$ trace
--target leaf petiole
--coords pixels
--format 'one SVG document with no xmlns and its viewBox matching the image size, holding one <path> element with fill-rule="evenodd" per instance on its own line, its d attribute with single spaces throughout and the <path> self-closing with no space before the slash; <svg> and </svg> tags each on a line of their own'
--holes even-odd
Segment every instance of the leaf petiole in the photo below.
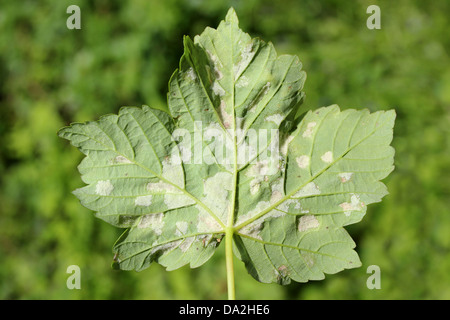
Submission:
<svg viewBox="0 0 450 320">
<path fill-rule="evenodd" d="M 227 227 L 225 230 L 225 245 L 226 263 L 227 281 L 228 299 L 231 300 L 235 300 L 235 290 L 234 277 L 233 256 L 233 252 L 232 248 L 234 229 L 233 227 Z"/>
</svg>

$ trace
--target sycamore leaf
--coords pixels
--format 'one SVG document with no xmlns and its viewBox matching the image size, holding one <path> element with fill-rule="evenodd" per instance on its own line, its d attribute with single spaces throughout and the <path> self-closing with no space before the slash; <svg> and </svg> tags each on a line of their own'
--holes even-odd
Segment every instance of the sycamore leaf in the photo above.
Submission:
<svg viewBox="0 0 450 320">
<path fill-rule="evenodd" d="M 395 116 L 393 111 L 371 113 L 366 110 L 341 110 L 336 105 L 308 112 L 300 121 L 294 117 L 303 97 L 302 90 L 306 76 L 297 57 L 286 55 L 278 56 L 272 44 L 251 37 L 239 29 L 235 10 L 231 9 L 217 29 L 208 28 L 199 36 L 184 39 L 184 54 L 169 83 L 168 104 L 169 113 L 150 108 L 123 107 L 117 115 L 108 115 L 95 122 L 77 123 L 60 130 L 59 135 L 68 140 L 86 155 L 78 168 L 86 185 L 74 192 L 84 206 L 96 212 L 96 216 L 115 226 L 127 229 L 114 246 L 115 260 L 119 268 L 127 270 L 143 270 L 156 261 L 171 271 L 187 264 L 195 268 L 205 263 L 213 254 L 227 231 L 232 230 L 235 254 L 244 262 L 250 274 L 259 281 L 286 284 L 292 280 L 301 282 L 322 279 L 325 275 L 361 265 L 353 241 L 343 227 L 361 220 L 368 204 L 380 201 L 387 191 L 382 181 L 393 169 L 394 149 L 390 147 Z"/>
</svg>

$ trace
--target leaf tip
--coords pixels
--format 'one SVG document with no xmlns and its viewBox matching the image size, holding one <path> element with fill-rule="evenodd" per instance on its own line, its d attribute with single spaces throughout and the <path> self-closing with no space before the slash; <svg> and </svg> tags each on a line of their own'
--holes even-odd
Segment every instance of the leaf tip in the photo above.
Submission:
<svg viewBox="0 0 450 320">
<path fill-rule="evenodd" d="M 70 124 L 69 126 L 65 126 L 59 129 L 56 134 L 57 134 L 58 137 L 65 139 L 70 140 L 70 135 L 72 127 Z"/>
<path fill-rule="evenodd" d="M 396 119 L 397 115 L 396 110 L 394 109 L 389 109 L 391 110 L 387 110 L 386 113 L 388 116 L 394 120 Z"/>
<path fill-rule="evenodd" d="M 227 22 L 238 24 L 239 22 L 237 15 L 234 8 L 232 7 L 231 6 L 227 13 L 225 20 Z"/>
</svg>

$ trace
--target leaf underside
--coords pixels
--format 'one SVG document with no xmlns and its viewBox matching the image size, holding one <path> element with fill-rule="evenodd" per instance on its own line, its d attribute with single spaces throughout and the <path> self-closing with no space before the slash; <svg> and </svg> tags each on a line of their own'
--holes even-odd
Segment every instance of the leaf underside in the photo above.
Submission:
<svg viewBox="0 0 450 320">
<path fill-rule="evenodd" d="M 368 204 L 381 201 L 388 191 L 380 181 L 392 171 L 394 151 L 391 145 L 395 115 L 394 111 L 341 110 L 335 105 L 308 112 L 299 122 L 295 116 L 303 96 L 302 90 L 306 76 L 297 57 L 286 55 L 278 56 L 272 44 L 251 37 L 239 29 L 235 12 L 231 9 L 217 29 L 208 28 L 199 36 L 184 39 L 184 54 L 169 83 L 168 103 L 169 113 L 147 107 L 123 107 L 117 115 L 107 115 L 94 122 L 75 123 L 58 131 L 61 137 L 69 140 L 86 155 L 78 167 L 86 186 L 73 191 L 84 206 L 94 211 L 97 217 L 115 226 L 127 229 L 114 245 L 115 261 L 118 267 L 125 270 L 144 270 L 154 261 L 172 270 L 188 264 L 192 267 L 201 266 L 213 255 L 225 233 L 225 228 L 231 223 L 234 229 L 234 252 L 245 264 L 249 273 L 260 282 L 288 284 L 292 280 L 300 282 L 323 279 L 325 275 L 361 265 L 353 241 L 343 227 L 362 220 Z M 251 140 L 251 134 L 256 132 L 257 140 Z M 257 149 L 251 142 L 257 141 Z"/>
</svg>

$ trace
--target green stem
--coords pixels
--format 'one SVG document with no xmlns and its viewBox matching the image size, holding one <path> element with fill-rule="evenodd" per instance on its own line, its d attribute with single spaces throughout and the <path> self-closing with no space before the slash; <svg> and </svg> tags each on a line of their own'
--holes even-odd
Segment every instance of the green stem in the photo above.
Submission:
<svg viewBox="0 0 450 320">
<path fill-rule="evenodd" d="M 234 228 L 232 227 L 228 227 L 226 228 L 225 237 L 225 245 L 226 263 L 227 279 L 228 299 L 231 300 L 235 300 L 235 290 L 234 277 L 233 256 L 233 252 L 232 248 Z"/>
</svg>

